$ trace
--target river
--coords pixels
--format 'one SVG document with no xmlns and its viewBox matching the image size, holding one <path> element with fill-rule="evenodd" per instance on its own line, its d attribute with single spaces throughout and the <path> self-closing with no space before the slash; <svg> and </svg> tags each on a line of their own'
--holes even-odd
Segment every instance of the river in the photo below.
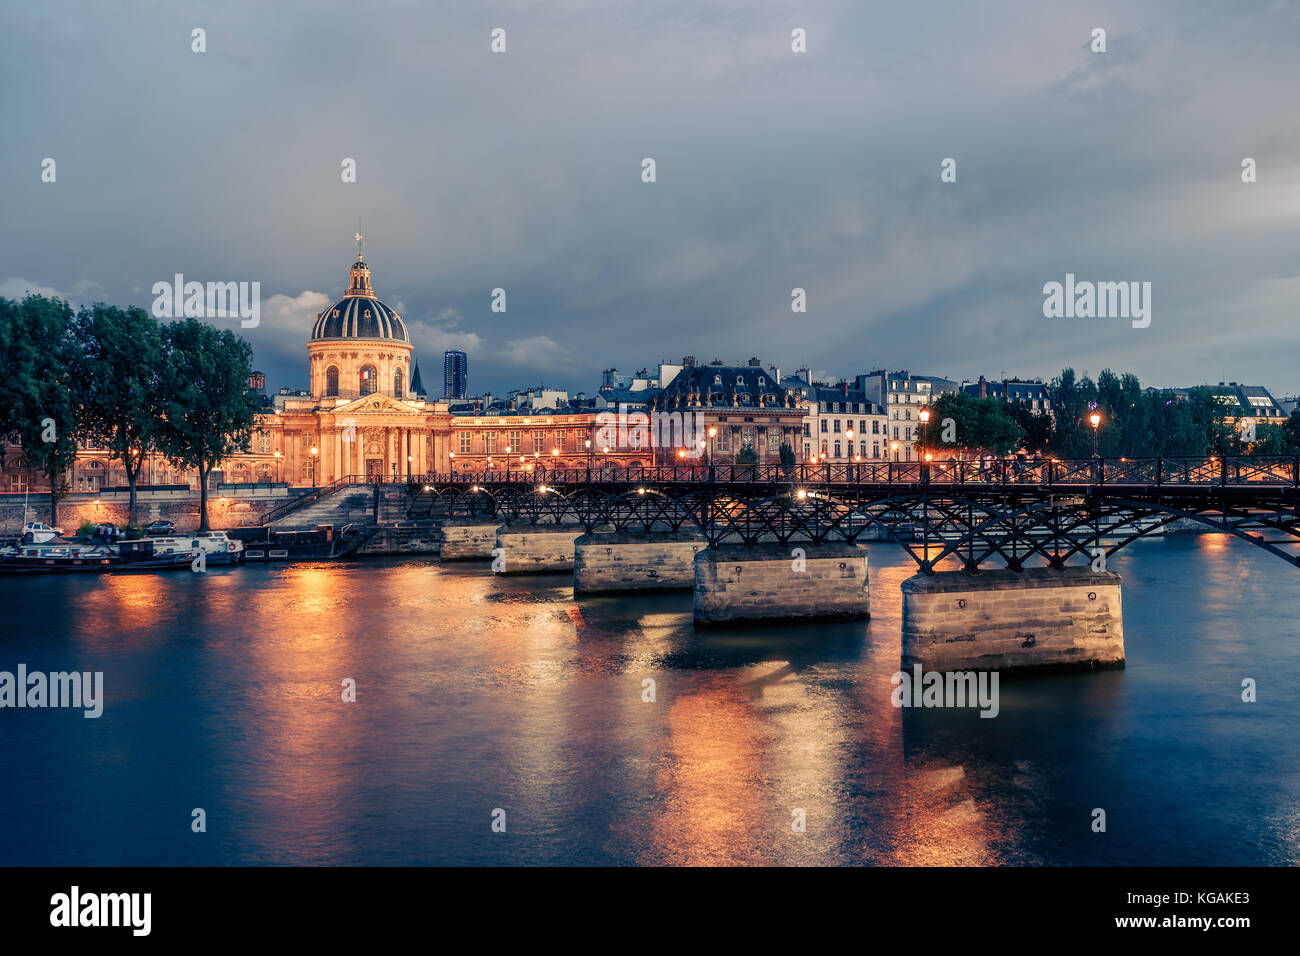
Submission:
<svg viewBox="0 0 1300 956">
<path fill-rule="evenodd" d="M 0 669 L 103 671 L 105 709 L 97 720 L 76 710 L 0 709 L 0 865 L 303 864 L 1297 864 L 1300 856 L 1300 568 L 1218 534 L 1138 541 L 1110 560 L 1123 576 L 1127 669 L 1001 681 L 999 716 L 981 720 L 977 710 L 894 709 L 889 700 L 900 651 L 900 583 L 914 568 L 897 545 L 870 546 L 872 620 L 707 632 L 692 628 L 690 594 L 574 600 L 566 577 L 495 578 L 484 563 L 453 567 L 418 558 L 211 568 L 205 573 L 0 578 L 5 613 Z M 1243 678 L 1257 680 L 1258 702 L 1241 701 Z M 356 702 L 341 699 L 348 678 L 356 681 Z M 1095 809 L 1105 810 L 1106 832 L 1093 830 Z M 205 832 L 193 830 L 194 809 L 204 811 Z"/>
</svg>

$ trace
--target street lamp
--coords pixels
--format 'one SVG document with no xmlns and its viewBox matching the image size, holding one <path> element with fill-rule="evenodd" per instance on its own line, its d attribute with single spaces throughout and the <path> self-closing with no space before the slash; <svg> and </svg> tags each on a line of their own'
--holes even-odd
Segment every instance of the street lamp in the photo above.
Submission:
<svg viewBox="0 0 1300 956">
<path fill-rule="evenodd" d="M 310 479 L 313 487 L 315 487 L 316 473 L 316 462 L 319 451 L 318 447 L 312 446 L 310 449 Z"/>
<path fill-rule="evenodd" d="M 1098 457 L 1098 430 L 1101 419 L 1100 413 L 1094 412 L 1089 416 L 1089 420 L 1093 429 L 1094 443 L 1094 449 L 1093 458 Z"/>
<path fill-rule="evenodd" d="M 455 452 L 449 451 L 450 470 L 451 478 L 454 481 Z"/>
<path fill-rule="evenodd" d="M 929 407 L 923 407 L 918 411 L 918 416 L 921 422 L 921 427 L 919 430 L 920 444 L 920 450 L 924 453 L 926 433 L 926 427 L 931 417 L 931 413 Z M 925 459 L 927 462 L 931 460 L 930 454 L 925 454 Z"/>
<path fill-rule="evenodd" d="M 407 458 L 407 476 L 408 482 L 410 482 L 412 469 L 413 457 L 412 455 L 408 455 Z"/>
</svg>

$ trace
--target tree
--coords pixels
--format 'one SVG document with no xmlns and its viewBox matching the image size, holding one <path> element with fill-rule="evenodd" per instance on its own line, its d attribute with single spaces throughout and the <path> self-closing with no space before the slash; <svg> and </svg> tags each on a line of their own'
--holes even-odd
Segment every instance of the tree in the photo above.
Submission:
<svg viewBox="0 0 1300 956">
<path fill-rule="evenodd" d="M 138 476 L 149 453 L 157 449 L 158 434 L 163 420 L 164 393 L 160 369 L 163 335 L 158 323 L 139 307 L 122 309 L 97 303 L 90 309 L 82 309 L 75 322 L 80 345 L 76 371 L 85 393 L 82 405 L 86 439 L 112 452 L 125 469 L 129 488 L 129 524 L 136 525 Z"/>
<path fill-rule="evenodd" d="M 178 466 L 198 469 L 200 482 L 200 531 L 208 530 L 207 498 L 209 473 L 224 458 L 248 447 L 258 407 L 248 389 L 252 351 L 250 344 L 227 330 L 220 330 L 190 317 L 162 327 L 162 354 L 160 382 L 164 399 L 164 417 L 157 434 L 159 450 Z"/>
<path fill-rule="evenodd" d="M 742 447 L 737 456 L 737 463 L 744 465 L 752 465 L 758 463 L 758 454 L 752 445 L 747 445 Z"/>
<path fill-rule="evenodd" d="M 1292 450 L 1300 452 L 1300 407 L 1294 409 L 1288 419 L 1282 426 L 1288 437 L 1288 441 Z"/>
<path fill-rule="evenodd" d="M 1053 427 L 1051 416 L 1045 413 L 1035 412 L 1023 403 L 1010 403 L 1009 408 L 1011 416 L 1023 435 L 1023 446 L 1030 452 L 1046 452 L 1052 443 Z"/>
<path fill-rule="evenodd" d="M 796 462 L 796 457 L 793 449 L 789 443 L 783 442 L 780 446 L 779 451 L 780 461 L 783 466 L 793 466 Z"/>
<path fill-rule="evenodd" d="M 1262 423 L 1257 428 L 1255 441 L 1249 444 L 1248 454 L 1252 455 L 1267 456 L 1278 456 L 1291 454 L 1293 450 L 1288 433 L 1283 425 L 1271 423 Z"/>
<path fill-rule="evenodd" d="M 74 368 L 76 344 L 72 331 L 73 312 L 67 301 L 30 294 L 19 303 L 0 298 L 0 356 L 5 373 L 0 379 L 0 436 L 19 443 L 30 466 L 48 478 L 50 498 L 50 525 L 58 525 L 58 502 L 67 492 L 66 484 L 61 485 L 58 478 L 74 464 L 77 451 L 78 416 L 81 403 Z"/>
<path fill-rule="evenodd" d="M 930 449 L 958 448 L 1001 455 L 1020 447 L 1024 439 L 1024 433 L 1013 416 L 1007 403 L 995 398 L 980 398 L 961 392 L 943 394 L 931 407 L 931 419 L 920 426 L 917 437 L 924 447 Z M 948 434 L 954 434 L 954 441 L 944 441 Z"/>
</svg>

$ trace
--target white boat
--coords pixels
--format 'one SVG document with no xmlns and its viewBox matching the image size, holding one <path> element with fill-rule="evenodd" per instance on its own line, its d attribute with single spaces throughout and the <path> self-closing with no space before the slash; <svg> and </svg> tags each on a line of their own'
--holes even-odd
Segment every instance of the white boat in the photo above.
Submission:
<svg viewBox="0 0 1300 956">
<path fill-rule="evenodd" d="M 44 544 L 59 538 L 63 533 L 63 528 L 53 528 L 43 523 L 37 522 L 29 522 L 23 526 L 21 539 L 23 543 Z"/>
<path fill-rule="evenodd" d="M 154 543 L 154 553 L 160 555 L 166 554 L 189 553 L 200 550 L 206 554 L 206 561 L 216 564 L 235 563 L 242 560 L 243 542 L 229 538 L 224 531 L 212 531 L 185 536 L 158 536 L 148 539 Z"/>
</svg>

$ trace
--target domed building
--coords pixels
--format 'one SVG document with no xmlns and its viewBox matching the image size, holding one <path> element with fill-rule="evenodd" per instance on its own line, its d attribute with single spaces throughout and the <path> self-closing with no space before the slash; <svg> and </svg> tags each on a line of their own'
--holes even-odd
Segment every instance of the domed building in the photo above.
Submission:
<svg viewBox="0 0 1300 956">
<path fill-rule="evenodd" d="M 285 478 L 292 483 L 325 484 L 350 475 L 385 476 L 419 475 L 447 468 L 449 418 L 446 405 L 425 401 L 407 327 L 400 315 L 378 297 L 372 283 L 370 267 L 360 252 L 350 268 L 348 286 L 339 300 L 316 315 L 307 345 L 310 385 L 307 396 L 287 396 L 277 418 L 281 428 Z"/>
<path fill-rule="evenodd" d="M 412 346 L 404 323 L 398 314 L 378 298 L 372 286 L 369 267 L 360 255 L 351 267 L 348 289 L 339 301 L 318 314 L 308 346 L 312 396 L 318 400 L 351 399 L 377 393 L 400 399 L 407 398 L 409 391 Z"/>
</svg>

